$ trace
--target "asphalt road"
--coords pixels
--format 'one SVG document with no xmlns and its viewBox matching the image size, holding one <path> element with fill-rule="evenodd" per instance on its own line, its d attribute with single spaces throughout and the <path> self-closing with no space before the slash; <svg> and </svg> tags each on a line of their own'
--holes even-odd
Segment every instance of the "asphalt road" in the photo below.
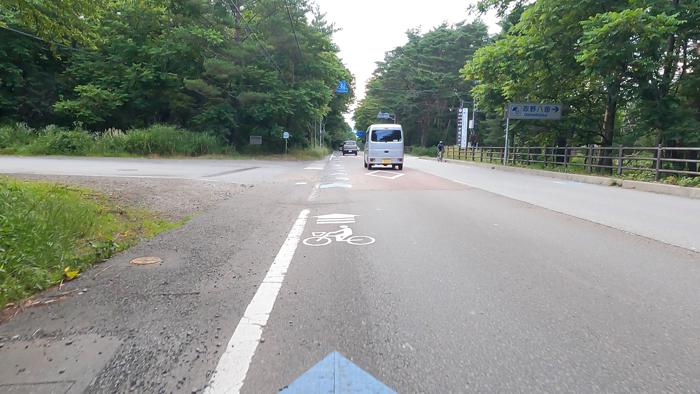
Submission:
<svg viewBox="0 0 700 394">
<path fill-rule="evenodd" d="M 208 182 L 252 182 L 256 187 L 219 204 L 180 228 L 142 244 L 94 268 L 69 286 L 89 291 L 40 308 L 31 308 L 0 327 L 0 392 L 217 392 L 274 393 L 291 383 L 335 350 L 396 392 L 697 392 L 700 384 L 700 256 L 697 252 L 700 201 L 570 182 L 409 158 L 404 171 L 366 171 L 358 157 L 336 157 L 316 163 L 76 159 L 32 159 L 0 158 L 0 171 L 96 176 L 181 177 Z M 127 264 L 131 257 L 156 254 L 166 260 L 161 266 L 137 267 Z"/>
</svg>

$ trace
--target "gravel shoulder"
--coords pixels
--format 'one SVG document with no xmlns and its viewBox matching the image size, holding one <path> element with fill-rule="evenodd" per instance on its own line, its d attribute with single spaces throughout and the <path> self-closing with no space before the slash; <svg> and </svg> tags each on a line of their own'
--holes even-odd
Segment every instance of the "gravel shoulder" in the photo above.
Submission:
<svg viewBox="0 0 700 394">
<path fill-rule="evenodd" d="M 173 221 L 181 221 L 211 208 L 225 200 L 229 199 L 251 187 L 252 185 L 232 183 L 199 181 L 180 179 L 95 177 L 83 176 L 29 175 L 14 175 L 9 176 L 19 179 L 45 181 L 91 189 L 101 192 L 120 203 L 137 208 L 145 209 Z"/>
</svg>

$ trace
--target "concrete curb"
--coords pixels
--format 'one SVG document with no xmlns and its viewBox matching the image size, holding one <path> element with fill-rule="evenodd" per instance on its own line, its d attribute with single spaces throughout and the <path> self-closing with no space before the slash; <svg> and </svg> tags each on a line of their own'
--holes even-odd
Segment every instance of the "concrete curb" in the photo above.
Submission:
<svg viewBox="0 0 700 394">
<path fill-rule="evenodd" d="M 623 188 L 668 195 L 694 199 L 700 199 L 700 188 L 696 187 L 686 187 L 657 183 L 629 180 L 607 177 L 598 176 L 556 172 L 543 170 L 505 166 L 497 164 L 474 162 L 450 159 L 445 159 L 446 162 L 467 166 L 484 167 L 507 172 L 527 174 L 591 184 L 606 186 L 619 186 Z M 427 158 L 421 157 L 420 159 L 428 160 Z"/>
</svg>

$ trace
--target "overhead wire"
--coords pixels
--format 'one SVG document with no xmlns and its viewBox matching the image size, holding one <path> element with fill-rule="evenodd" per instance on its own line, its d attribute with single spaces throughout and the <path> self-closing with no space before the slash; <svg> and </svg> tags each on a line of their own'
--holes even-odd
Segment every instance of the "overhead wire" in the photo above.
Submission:
<svg viewBox="0 0 700 394">
<path fill-rule="evenodd" d="M 229 0 L 228 2 L 234 13 L 238 15 L 238 21 L 242 23 L 249 34 L 251 36 L 255 39 L 259 47 L 262 51 L 268 60 L 275 68 L 281 74 L 281 69 L 257 35 L 250 26 L 250 24 L 243 17 L 239 7 L 237 5 L 233 0 Z"/>
<path fill-rule="evenodd" d="M 36 35 L 26 32 L 4 25 L 5 26 L 0 26 L 0 28 L 20 35 L 51 45 L 54 45 L 66 49 L 74 51 L 78 51 L 85 50 L 82 48 L 76 48 L 72 47 L 56 42 L 52 42 L 45 39 Z"/>
<path fill-rule="evenodd" d="M 294 23 L 289 7 L 288 0 L 282 0 L 286 9 L 288 17 L 293 33 L 296 44 L 300 58 L 301 59 L 303 59 L 303 56 L 301 48 L 299 42 Z"/>
</svg>

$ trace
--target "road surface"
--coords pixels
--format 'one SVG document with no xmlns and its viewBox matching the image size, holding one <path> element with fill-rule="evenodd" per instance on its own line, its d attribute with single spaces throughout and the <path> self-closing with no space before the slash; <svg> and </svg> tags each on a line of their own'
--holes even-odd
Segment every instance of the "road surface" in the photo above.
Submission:
<svg viewBox="0 0 700 394">
<path fill-rule="evenodd" d="M 0 158 L 0 171 L 12 173 L 46 173 L 56 175 L 185 178 L 205 182 L 253 183 L 255 187 L 206 211 L 175 231 L 165 233 L 99 265 L 68 287 L 89 290 L 46 306 L 29 309 L 0 326 L 0 392 L 218 392 L 273 393 L 293 382 L 329 354 L 338 352 L 392 391 L 403 392 L 697 392 L 700 380 L 700 265 L 698 221 L 700 201 L 416 159 L 409 159 L 404 171 L 365 170 L 359 157 L 335 157 L 311 163 L 238 161 Z M 138 267 L 127 264 L 132 257 L 155 254 L 166 261 L 160 266 Z M 355 386 L 369 378 L 356 375 Z"/>
</svg>

